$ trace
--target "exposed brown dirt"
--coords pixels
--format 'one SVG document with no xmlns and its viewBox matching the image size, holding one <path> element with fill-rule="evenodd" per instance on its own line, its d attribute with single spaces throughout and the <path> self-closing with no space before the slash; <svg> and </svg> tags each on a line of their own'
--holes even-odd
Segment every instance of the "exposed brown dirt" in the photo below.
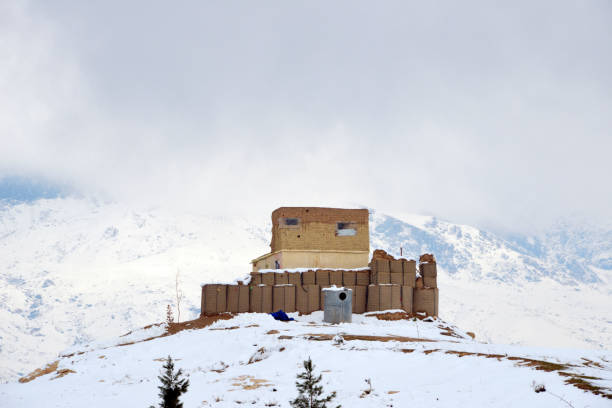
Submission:
<svg viewBox="0 0 612 408">
<path fill-rule="evenodd" d="M 230 326 L 232 327 L 222 328 L 212 328 L 208 330 L 211 330 L 213 331 L 218 330 L 235 330 L 240 328 L 240 326 Z"/>
<path fill-rule="evenodd" d="M 410 319 L 410 317 L 408 313 L 403 312 L 388 312 L 384 313 L 376 314 L 372 315 L 368 315 L 368 317 L 375 317 L 379 320 L 392 321 L 402 320 L 406 320 Z"/>
<path fill-rule="evenodd" d="M 473 339 L 475 339 L 475 333 L 471 332 L 466 332 L 467 336 L 468 335 Z"/>
<path fill-rule="evenodd" d="M 475 353 L 466 352 L 454 351 L 450 350 L 445 353 L 447 354 L 453 354 L 459 356 L 457 357 L 462 357 L 468 355 L 474 355 Z"/>
<path fill-rule="evenodd" d="M 391 321 L 404 320 L 410 320 L 414 319 L 423 320 L 427 318 L 427 315 L 423 314 L 412 313 L 402 312 L 391 312 L 373 313 L 371 312 L 365 316 L 368 317 L 375 317 L 379 320 Z M 319 327 L 324 327 L 323 325 Z"/>
<path fill-rule="evenodd" d="M 345 341 L 361 340 L 362 341 L 376 341 L 387 342 L 391 341 L 404 342 L 437 342 L 437 340 L 427 339 L 421 339 L 408 337 L 396 336 L 383 336 L 363 335 L 359 335 L 343 334 L 342 336 Z M 321 341 L 331 341 L 335 335 L 331 334 L 306 334 L 308 340 Z"/>
<path fill-rule="evenodd" d="M 76 353 L 72 353 L 65 355 L 60 355 L 60 357 L 72 357 L 76 355 L 81 355 L 85 353 L 86 352 L 74 352 Z"/>
<path fill-rule="evenodd" d="M 564 382 L 582 390 L 593 393 L 593 394 L 602 396 L 603 397 L 612 400 L 612 392 L 608 389 L 594 385 L 586 380 L 601 380 L 601 378 L 595 377 L 585 376 L 568 373 L 564 373 L 560 372 L 560 375 L 564 375 L 570 376 Z"/>
<path fill-rule="evenodd" d="M 243 375 L 232 379 L 237 382 L 232 383 L 233 386 L 241 388 L 245 390 L 251 390 L 256 389 L 262 387 L 268 387 L 272 385 L 268 380 L 262 379 L 258 379 L 247 375 Z"/>
<path fill-rule="evenodd" d="M 463 337 L 459 335 L 451 328 L 447 326 L 443 326 L 439 325 L 438 327 L 443 330 L 439 333 L 442 335 L 458 338 L 463 338 Z"/>
<path fill-rule="evenodd" d="M 76 372 L 70 369 L 62 369 L 56 371 L 57 375 L 56 376 L 52 378 L 52 380 L 60 378 L 65 376 L 70 373 L 76 373 Z"/>
<path fill-rule="evenodd" d="M 17 380 L 21 383 L 27 383 L 41 376 L 54 372 L 57 368 L 59 364 L 59 361 L 54 361 L 46 366 L 46 367 L 41 369 L 37 369 L 27 375 Z"/>
<path fill-rule="evenodd" d="M 602 380 L 602 378 L 590 376 L 582 375 L 578 375 L 578 374 L 560 371 L 559 370 L 558 374 L 565 377 L 577 377 L 582 379 L 597 380 Z"/>
<path fill-rule="evenodd" d="M 200 318 L 194 320 L 177 323 L 171 323 L 168 325 L 167 334 L 165 335 L 172 335 L 184 330 L 199 329 L 204 328 L 211 325 L 217 321 L 222 320 L 227 320 L 232 319 L 235 315 L 228 313 L 223 313 L 221 314 L 200 316 Z"/>
<path fill-rule="evenodd" d="M 252 364 L 262 360 L 265 358 L 266 349 L 263 347 L 261 347 L 250 357 L 248 363 L 246 364 Z"/>
<path fill-rule="evenodd" d="M 595 367 L 603 369 L 604 367 L 599 363 L 586 358 L 582 358 L 585 362 L 582 364 L 588 367 Z"/>
<path fill-rule="evenodd" d="M 549 362 L 547 361 L 530 359 L 518 357 L 507 357 L 508 360 L 514 361 L 518 361 L 517 365 L 532 367 L 536 369 L 536 370 L 550 372 L 564 370 L 569 368 L 572 366 L 569 364 L 562 364 Z"/>
<path fill-rule="evenodd" d="M 44 368 L 35 370 L 29 374 L 17 380 L 21 383 L 26 383 L 44 375 L 50 374 L 55 372 L 56 376 L 51 379 L 57 379 L 65 376 L 70 373 L 75 373 L 75 371 L 68 369 L 63 369 L 57 370 L 59 364 L 59 360 L 49 364 Z"/>
<path fill-rule="evenodd" d="M 269 330 L 269 331 L 265 333 L 269 335 L 275 334 L 277 334 L 280 332 L 277 330 Z"/>
</svg>

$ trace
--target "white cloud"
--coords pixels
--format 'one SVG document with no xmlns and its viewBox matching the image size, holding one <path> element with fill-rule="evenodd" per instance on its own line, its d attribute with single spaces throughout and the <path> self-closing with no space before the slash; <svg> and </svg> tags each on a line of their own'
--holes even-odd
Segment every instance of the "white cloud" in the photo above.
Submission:
<svg viewBox="0 0 612 408">
<path fill-rule="evenodd" d="M 373 8 L 368 3 L 194 3 L 177 5 L 160 2 L 111 3 L 52 2 L 2 4 L 0 28 L 0 68 L 0 174 L 41 175 L 72 183 L 84 191 L 103 192 L 111 197 L 155 203 L 180 203 L 211 211 L 266 211 L 283 204 L 336 205 L 355 202 L 399 212 L 421 211 L 463 222 L 522 230 L 543 225 L 558 216 L 576 212 L 611 219 L 612 190 L 609 186 L 612 116 L 609 39 L 612 29 L 609 2 L 522 4 L 501 8 L 485 3 L 440 4 L 391 2 Z"/>
</svg>

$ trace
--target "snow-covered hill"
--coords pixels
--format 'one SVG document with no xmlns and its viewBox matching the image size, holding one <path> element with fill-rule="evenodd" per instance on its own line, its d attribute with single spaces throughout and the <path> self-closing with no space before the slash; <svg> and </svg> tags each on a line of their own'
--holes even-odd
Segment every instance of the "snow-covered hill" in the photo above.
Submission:
<svg viewBox="0 0 612 408">
<path fill-rule="evenodd" d="M 116 203 L 106 203 L 86 199 L 59 198 L 38 200 L 28 203 L 4 203 L 0 209 L 0 351 L 0 379 L 13 379 L 53 358 L 59 350 L 101 338 L 110 337 L 164 319 L 166 305 L 174 303 L 175 278 L 178 270 L 180 286 L 185 295 L 181 319 L 192 319 L 199 313 L 200 283 L 207 280 L 232 279 L 249 272 L 249 260 L 268 251 L 270 223 L 268 213 L 258 219 L 238 217 L 217 217 L 202 213 L 179 213 L 158 209 L 135 209 Z M 373 211 L 371 219 L 372 248 L 382 248 L 397 255 L 401 246 L 406 256 L 415 257 L 424 252 L 434 252 L 440 262 L 441 317 L 477 333 L 477 339 L 519 344 L 612 349 L 611 322 L 612 241 L 610 231 L 563 225 L 540 237 L 503 237 L 468 226 L 451 224 L 434 218 L 413 215 L 393 217 Z"/>
<path fill-rule="evenodd" d="M 289 407 L 289 401 L 296 397 L 295 375 L 302 370 L 301 362 L 310 357 L 315 364 L 315 374 L 322 373 L 324 392 L 337 391 L 335 403 L 347 407 L 405 407 L 414 406 L 461 407 L 561 407 L 609 407 L 612 396 L 612 352 L 597 350 L 559 350 L 485 344 L 474 341 L 463 331 L 442 321 L 378 320 L 375 316 L 355 315 L 352 323 L 333 325 L 322 322 L 323 312 L 317 312 L 307 316 L 292 314 L 298 321 L 288 323 L 275 321 L 267 314 L 242 314 L 229 320 L 220 320 L 207 327 L 182 331 L 163 338 L 164 326 L 154 326 L 104 344 L 81 345 L 28 377 L 29 382 L 0 385 L 0 399 L 7 408 L 28 406 L 63 407 L 150 406 L 158 401 L 157 376 L 168 354 L 190 379 L 189 391 L 181 398 L 184 405 L 191 407 L 224 407 L 246 406 Z M 545 392 L 535 393 L 535 385 L 545 386 Z M 126 344 L 120 348 L 111 344 Z"/>
</svg>

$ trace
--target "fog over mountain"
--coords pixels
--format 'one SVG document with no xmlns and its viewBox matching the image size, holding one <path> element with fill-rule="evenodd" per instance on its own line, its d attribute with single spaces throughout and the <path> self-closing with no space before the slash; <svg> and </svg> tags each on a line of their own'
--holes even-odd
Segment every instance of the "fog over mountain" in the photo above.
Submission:
<svg viewBox="0 0 612 408">
<path fill-rule="evenodd" d="M 391 1 L 373 8 L 369 2 L 224 3 L 187 1 L 177 6 L 155 1 L 83 3 L 70 1 L 48 2 L 4 2 L 0 7 L 0 61 L 0 142 L 0 175 L 41 178 L 72 186 L 77 191 L 122 202 L 209 210 L 216 213 L 257 215 L 281 204 L 337 206 L 347 202 L 363 203 L 391 214 L 403 212 L 433 215 L 490 230 L 539 234 L 560 218 L 577 215 L 601 223 L 612 221 L 612 190 L 606 176 L 612 173 L 611 152 L 612 104 L 611 5 L 608 1 L 574 2 L 560 1 L 518 2 L 505 6 L 482 1 L 428 3 Z"/>
</svg>

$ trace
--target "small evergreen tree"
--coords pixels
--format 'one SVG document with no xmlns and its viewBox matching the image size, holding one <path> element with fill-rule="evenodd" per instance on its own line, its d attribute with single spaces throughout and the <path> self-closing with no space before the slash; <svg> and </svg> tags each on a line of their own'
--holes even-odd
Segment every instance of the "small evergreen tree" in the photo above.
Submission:
<svg viewBox="0 0 612 408">
<path fill-rule="evenodd" d="M 167 305 L 166 317 L 166 321 L 168 324 L 173 323 L 174 323 L 174 319 L 171 306 L 169 305 Z"/>
<path fill-rule="evenodd" d="M 296 386 L 299 393 L 297 398 L 290 403 L 293 408 L 327 408 L 326 404 L 332 401 L 336 396 L 336 392 L 334 391 L 326 397 L 320 398 L 324 388 L 319 384 L 322 378 L 322 375 L 316 376 L 313 374 L 314 366 L 309 356 L 303 363 L 305 371 L 297 375 L 298 380 L 302 380 L 301 382 L 296 380 Z M 336 408 L 340 408 L 339 404 Z"/>
<path fill-rule="evenodd" d="M 189 380 L 181 378 L 183 374 L 180 368 L 175 374 L 174 369 L 174 364 L 172 359 L 169 355 L 167 361 L 163 367 L 166 371 L 162 371 L 162 375 L 158 377 L 162 384 L 162 385 L 158 387 L 160 390 L 159 396 L 162 400 L 159 406 L 161 408 L 182 408 L 183 404 L 179 400 L 180 395 L 187 391 L 189 384 Z M 155 408 L 151 406 L 150 408 Z"/>
</svg>

